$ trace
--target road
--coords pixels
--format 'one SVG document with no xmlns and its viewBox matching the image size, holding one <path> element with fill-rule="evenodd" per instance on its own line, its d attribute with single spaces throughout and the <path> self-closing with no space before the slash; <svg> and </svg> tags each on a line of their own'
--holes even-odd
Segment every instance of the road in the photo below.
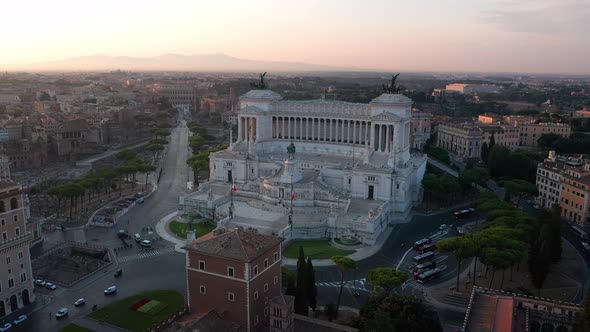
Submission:
<svg viewBox="0 0 590 332">
<path fill-rule="evenodd" d="M 116 262 L 107 269 L 87 278 L 70 288 L 59 288 L 54 291 L 43 289 L 36 289 L 37 301 L 33 305 L 5 318 L 6 322 L 12 321 L 18 315 L 29 314 L 29 320 L 10 331 L 55 331 L 72 322 L 82 322 L 95 303 L 100 307 L 139 292 L 161 288 L 178 290 L 183 295 L 186 291 L 186 279 L 184 275 L 185 255 L 173 251 L 173 245 L 163 240 L 153 241 L 153 250 L 143 250 L 136 245 L 129 249 L 119 251 Z M 44 244 L 33 251 L 43 251 L 60 241 L 73 240 L 114 248 L 120 247 L 122 243 L 116 236 L 117 231 L 122 228 L 127 229 L 130 234 L 139 233 L 145 237 L 148 233 L 141 231 L 148 226 L 154 227 L 158 219 L 177 209 L 178 193 L 185 190 L 188 177 L 188 168 L 185 161 L 189 153 L 188 146 L 188 130 L 183 120 L 180 125 L 172 130 L 167 151 L 162 157 L 161 165 L 163 170 L 157 190 L 142 204 L 138 204 L 124 217 L 121 225 L 113 228 L 89 228 L 87 232 L 80 230 L 52 233 Z M 68 307 L 70 311 L 68 318 L 56 321 L 54 315 L 62 307 Z M 113 296 L 103 296 L 103 289 L 113 285 L 118 286 L 118 293 Z M 80 297 L 86 298 L 87 304 L 83 307 L 75 308 L 72 303 Z M 118 279 L 113 276 L 114 271 L 119 268 L 123 268 L 123 276 Z"/>
<path fill-rule="evenodd" d="M 412 259 L 417 253 L 411 249 L 412 244 L 416 241 L 425 237 L 432 237 L 434 241 L 456 235 L 456 228 L 452 227 L 448 232 L 440 232 L 439 227 L 443 224 L 461 226 L 482 217 L 477 213 L 470 217 L 457 222 L 449 211 L 430 215 L 415 215 L 409 223 L 396 225 L 392 233 L 378 253 L 366 259 L 359 261 L 357 268 L 349 277 L 351 281 L 345 289 L 341 303 L 348 306 L 359 307 L 363 304 L 370 294 L 371 289 L 366 283 L 364 279 L 369 270 L 379 267 L 392 267 L 408 272 L 413 265 Z M 341 278 L 337 267 L 327 266 L 329 267 L 315 267 L 316 279 L 318 283 L 319 303 L 323 305 L 337 300 L 338 290 L 337 281 Z M 454 277 L 456 273 L 457 263 L 454 257 L 444 254 L 439 254 L 437 258 L 437 265 L 447 267 L 441 277 L 428 283 L 431 285 L 436 285 Z M 422 288 L 413 281 L 405 293 L 414 294 L 413 290 Z M 353 296 L 356 291 L 360 296 Z"/>
</svg>

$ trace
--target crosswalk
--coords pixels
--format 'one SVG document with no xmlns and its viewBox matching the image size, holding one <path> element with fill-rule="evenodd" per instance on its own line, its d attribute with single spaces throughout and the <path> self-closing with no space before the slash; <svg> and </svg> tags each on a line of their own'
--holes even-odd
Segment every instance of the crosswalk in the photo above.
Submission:
<svg viewBox="0 0 590 332">
<path fill-rule="evenodd" d="M 117 257 L 117 261 L 120 263 L 123 263 L 147 258 L 154 257 L 169 253 L 174 251 L 174 247 L 166 247 L 164 248 L 151 250 L 147 250 L 143 252 L 137 254 Z"/>
<path fill-rule="evenodd" d="M 360 291 L 365 291 L 370 292 L 371 290 L 366 287 L 366 278 L 361 278 L 363 279 L 354 280 L 350 280 L 345 284 L 345 288 L 347 288 Z M 320 282 L 316 283 L 316 286 L 327 287 L 340 287 L 340 282 L 335 281 L 337 282 Z"/>
</svg>

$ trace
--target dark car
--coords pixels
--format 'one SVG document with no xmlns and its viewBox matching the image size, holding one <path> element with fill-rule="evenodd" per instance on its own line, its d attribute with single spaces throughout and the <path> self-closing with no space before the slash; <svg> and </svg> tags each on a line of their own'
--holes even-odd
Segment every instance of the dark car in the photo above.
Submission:
<svg viewBox="0 0 590 332">
<path fill-rule="evenodd" d="M 114 277 L 120 277 L 122 274 L 122 269 L 118 269 L 114 274 Z"/>
</svg>

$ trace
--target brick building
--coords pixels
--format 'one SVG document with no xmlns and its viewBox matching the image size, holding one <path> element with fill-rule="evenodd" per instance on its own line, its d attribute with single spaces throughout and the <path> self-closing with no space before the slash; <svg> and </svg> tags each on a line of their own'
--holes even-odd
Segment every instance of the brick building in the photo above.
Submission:
<svg viewBox="0 0 590 332">
<path fill-rule="evenodd" d="M 186 246 L 187 303 L 192 314 L 206 314 L 212 311 L 219 313 L 224 319 L 236 322 L 242 326 L 248 331 L 268 331 L 270 322 L 270 300 L 281 295 L 281 245 L 278 237 L 260 234 L 249 230 L 220 228 L 195 240 Z"/>
</svg>

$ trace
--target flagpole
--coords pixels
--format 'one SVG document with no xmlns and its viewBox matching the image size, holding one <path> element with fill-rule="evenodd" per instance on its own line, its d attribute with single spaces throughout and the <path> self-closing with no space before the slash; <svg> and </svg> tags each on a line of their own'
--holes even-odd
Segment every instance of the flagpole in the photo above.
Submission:
<svg viewBox="0 0 590 332">
<path fill-rule="evenodd" d="M 291 174 L 291 193 L 290 200 L 291 200 L 289 216 L 289 221 L 291 236 L 291 240 L 293 240 L 293 174 Z"/>
</svg>

